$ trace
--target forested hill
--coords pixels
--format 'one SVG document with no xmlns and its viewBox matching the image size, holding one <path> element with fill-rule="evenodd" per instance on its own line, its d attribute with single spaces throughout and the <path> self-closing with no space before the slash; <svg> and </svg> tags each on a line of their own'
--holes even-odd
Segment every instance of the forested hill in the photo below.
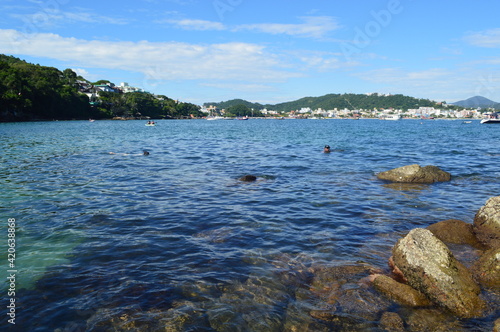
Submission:
<svg viewBox="0 0 500 332">
<path fill-rule="evenodd" d="M 41 119 L 58 119 L 89 118 L 92 114 L 88 96 L 78 93 L 73 85 L 78 76 L 71 70 L 60 71 L 56 68 L 30 64 L 13 56 L 0 55 L 0 121 L 28 120 Z"/>
<path fill-rule="evenodd" d="M 259 110 L 268 107 L 272 106 L 270 105 L 265 105 L 257 103 L 253 103 L 242 99 L 234 99 L 232 100 L 220 102 L 209 102 L 202 104 L 206 107 L 213 106 L 215 106 L 220 109 L 227 109 L 234 106 L 243 105 L 247 107 L 252 109 Z"/>
<path fill-rule="evenodd" d="M 95 84 L 110 81 L 103 80 L 93 84 L 69 69 L 61 71 L 56 68 L 32 64 L 17 58 L 0 54 L 0 121 L 19 121 L 42 120 L 98 119 L 119 117 L 124 118 L 144 117 L 159 118 L 183 118 L 193 116 L 202 116 L 199 106 L 189 103 L 179 102 L 165 96 L 159 96 L 144 92 L 123 93 L 117 89 L 113 92 L 96 91 Z M 89 101 L 89 96 L 94 99 Z"/>
<path fill-rule="evenodd" d="M 281 103 L 273 105 L 264 105 L 256 103 L 252 103 L 239 99 L 232 100 L 218 103 L 204 103 L 205 106 L 213 105 L 222 108 L 227 108 L 239 104 L 243 104 L 249 107 L 256 109 L 266 108 L 272 110 L 284 112 L 305 108 L 331 110 L 336 108 L 341 109 L 346 108 L 352 110 L 358 109 L 391 108 L 407 110 L 422 107 L 439 107 L 439 103 L 426 99 L 420 99 L 399 94 L 395 95 L 368 94 L 329 94 L 319 97 L 305 97 L 294 101 Z"/>
</svg>

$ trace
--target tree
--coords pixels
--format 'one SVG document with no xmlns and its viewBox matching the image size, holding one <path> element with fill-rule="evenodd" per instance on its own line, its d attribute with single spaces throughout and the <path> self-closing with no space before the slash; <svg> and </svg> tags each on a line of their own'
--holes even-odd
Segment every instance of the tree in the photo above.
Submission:
<svg viewBox="0 0 500 332">
<path fill-rule="evenodd" d="M 63 78 L 69 86 L 75 86 L 77 78 L 77 74 L 72 70 L 70 69 L 65 69 L 63 72 Z"/>
<path fill-rule="evenodd" d="M 243 104 L 239 104 L 237 105 L 231 106 L 227 109 L 226 110 L 226 116 L 232 117 L 239 116 L 249 116 L 247 117 L 254 116 L 262 116 L 262 113 L 259 111 L 255 111 L 253 110 L 249 107 Z"/>
</svg>

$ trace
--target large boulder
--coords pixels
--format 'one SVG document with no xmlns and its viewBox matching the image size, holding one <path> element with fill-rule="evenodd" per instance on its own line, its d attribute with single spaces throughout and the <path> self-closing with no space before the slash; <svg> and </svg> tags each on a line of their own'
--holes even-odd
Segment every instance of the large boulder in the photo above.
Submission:
<svg viewBox="0 0 500 332">
<path fill-rule="evenodd" d="M 409 232 L 407 236 L 399 240 L 393 248 L 393 262 L 402 272 L 410 285 L 424 294 L 435 303 L 448 309 L 459 317 L 467 318 L 480 316 L 484 310 L 485 304 L 479 297 L 480 288 L 474 281 L 471 273 L 459 262 L 455 258 L 446 245 L 426 229 L 416 228 Z"/>
<path fill-rule="evenodd" d="M 435 166 L 431 166 L 431 165 L 423 167 L 417 164 L 413 164 L 397 168 L 387 171 L 376 174 L 379 179 L 393 182 L 410 183 L 429 183 L 450 181 L 451 177 L 450 173 L 444 171 Z"/>
<path fill-rule="evenodd" d="M 478 240 L 473 230 L 473 225 L 460 220 L 452 219 L 448 219 L 431 225 L 427 227 L 437 238 L 446 243 L 459 244 L 466 244 L 476 248 L 484 248 Z"/>
<path fill-rule="evenodd" d="M 479 209 L 475 216 L 473 226 L 477 237 L 480 241 L 486 245 L 491 248 L 500 248 L 500 196 L 496 196 L 489 199 L 484 206 Z"/>
<path fill-rule="evenodd" d="M 500 248 L 492 249 L 484 253 L 480 258 L 475 264 L 473 269 L 474 275 L 479 282 L 489 287 L 500 289 Z"/>
</svg>

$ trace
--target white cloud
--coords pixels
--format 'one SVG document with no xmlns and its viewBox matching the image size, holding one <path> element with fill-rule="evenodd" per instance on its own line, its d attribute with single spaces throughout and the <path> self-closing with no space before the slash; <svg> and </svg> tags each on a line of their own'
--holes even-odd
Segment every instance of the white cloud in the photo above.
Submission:
<svg viewBox="0 0 500 332">
<path fill-rule="evenodd" d="M 86 70 L 81 68 L 72 68 L 72 69 L 76 74 L 85 78 L 88 78 L 89 74 L 90 73 Z"/>
<path fill-rule="evenodd" d="M 142 73 L 148 81 L 165 80 L 240 80 L 254 82 L 283 82 L 289 78 L 300 76 L 292 71 L 287 71 L 279 56 L 268 53 L 264 46 L 249 43 L 203 44 L 191 44 L 179 42 L 110 42 L 61 37 L 55 34 L 44 33 L 26 34 L 13 30 L 0 30 L 0 48 L 3 53 L 21 55 L 50 58 L 73 63 L 77 67 L 116 69 Z"/>
<path fill-rule="evenodd" d="M 467 67 L 450 70 L 435 68 L 419 71 L 412 71 L 401 68 L 385 68 L 356 73 L 355 76 L 369 82 L 375 83 L 376 89 L 383 89 L 383 92 L 392 93 L 401 93 L 406 95 L 427 98 L 432 98 L 440 101 L 445 100 L 449 102 L 468 98 L 478 94 L 494 100 L 496 99 L 495 95 L 498 90 L 500 80 L 498 72 L 491 73 L 491 69 L 484 71 Z"/>
<path fill-rule="evenodd" d="M 357 76 L 365 80 L 377 83 L 407 84 L 429 84 L 427 85 L 435 84 L 435 80 L 448 78 L 452 74 L 448 71 L 443 69 L 437 68 L 420 71 L 408 71 L 398 68 L 384 68 L 382 69 L 377 69 L 366 72 L 358 73 Z"/>
<path fill-rule="evenodd" d="M 360 63 L 355 61 L 345 61 L 345 60 L 341 53 L 329 52 L 315 51 L 301 50 L 292 52 L 292 57 L 297 59 L 299 62 L 298 68 L 301 70 L 313 70 L 319 72 L 328 72 L 337 70 L 342 69 L 351 68 L 360 65 Z"/>
<path fill-rule="evenodd" d="M 125 19 L 99 15 L 83 9 L 78 8 L 71 12 L 62 10 L 57 7 L 55 8 L 41 8 L 34 13 L 21 15 L 22 14 L 12 14 L 11 17 L 21 20 L 26 24 L 31 26 L 31 29 L 36 28 L 44 28 L 61 24 L 68 24 L 78 22 L 96 24 L 126 25 L 129 21 Z"/>
<path fill-rule="evenodd" d="M 490 48 L 500 48 L 500 28 L 495 28 L 497 29 L 492 29 L 479 32 L 473 32 L 468 34 L 463 38 L 466 42 L 474 46 Z"/>
<path fill-rule="evenodd" d="M 449 77 L 451 73 L 449 71 L 442 69 L 438 68 L 434 68 L 434 69 L 425 70 L 421 71 L 415 71 L 409 72 L 405 75 L 408 80 L 417 81 L 421 81 L 428 82 L 432 80 L 443 79 L 441 78 Z"/>
<path fill-rule="evenodd" d="M 265 92 L 274 89 L 269 85 L 256 83 L 252 84 L 238 83 L 209 82 L 207 83 L 203 83 L 200 85 L 215 88 L 223 90 L 227 90 L 243 92 L 247 93 L 252 92 L 250 93 L 261 92 Z"/>
<path fill-rule="evenodd" d="M 185 19 L 180 20 L 166 20 L 165 22 L 173 24 L 179 28 L 186 30 L 190 30 L 205 31 L 212 30 L 219 31 L 226 30 L 226 27 L 222 24 L 223 23 L 203 20 Z"/>
<path fill-rule="evenodd" d="M 260 24 L 243 24 L 230 27 L 219 22 L 191 19 L 180 19 L 176 20 L 168 19 L 156 23 L 168 23 L 184 30 L 215 31 L 229 30 L 234 32 L 243 31 L 251 31 L 276 35 L 281 34 L 309 38 L 320 39 L 325 38 L 329 32 L 339 29 L 339 25 L 332 17 L 324 16 L 309 16 L 300 18 L 304 23 L 294 24 L 264 23 Z"/>
<path fill-rule="evenodd" d="M 260 24 L 253 24 L 241 25 L 235 28 L 236 31 L 243 30 L 255 31 L 264 33 L 275 34 L 283 34 L 295 36 L 320 39 L 325 37 L 327 33 L 336 30 L 341 26 L 331 17 L 325 16 L 308 16 L 301 18 L 304 23 L 294 24 L 264 23 Z"/>
</svg>

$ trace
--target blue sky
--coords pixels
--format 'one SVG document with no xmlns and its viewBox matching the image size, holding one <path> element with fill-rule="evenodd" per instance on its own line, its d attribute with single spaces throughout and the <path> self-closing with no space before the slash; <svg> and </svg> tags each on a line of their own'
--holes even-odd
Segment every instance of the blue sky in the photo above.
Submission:
<svg viewBox="0 0 500 332">
<path fill-rule="evenodd" d="M 239 98 L 262 103 L 275 103 L 289 101 L 308 96 L 319 96 L 329 93 L 391 93 L 451 102 L 479 95 L 500 102 L 500 2 L 496 0 L 467 1 L 459 0 L 349 0 L 270 1 L 254 0 L 136 0 L 132 1 L 18 0 L 3 0 L 0 5 L 0 53 L 16 56 L 29 62 L 65 69 L 70 68 L 91 81 L 107 79 L 117 84 L 124 81 L 153 93 L 197 104 Z"/>
</svg>

